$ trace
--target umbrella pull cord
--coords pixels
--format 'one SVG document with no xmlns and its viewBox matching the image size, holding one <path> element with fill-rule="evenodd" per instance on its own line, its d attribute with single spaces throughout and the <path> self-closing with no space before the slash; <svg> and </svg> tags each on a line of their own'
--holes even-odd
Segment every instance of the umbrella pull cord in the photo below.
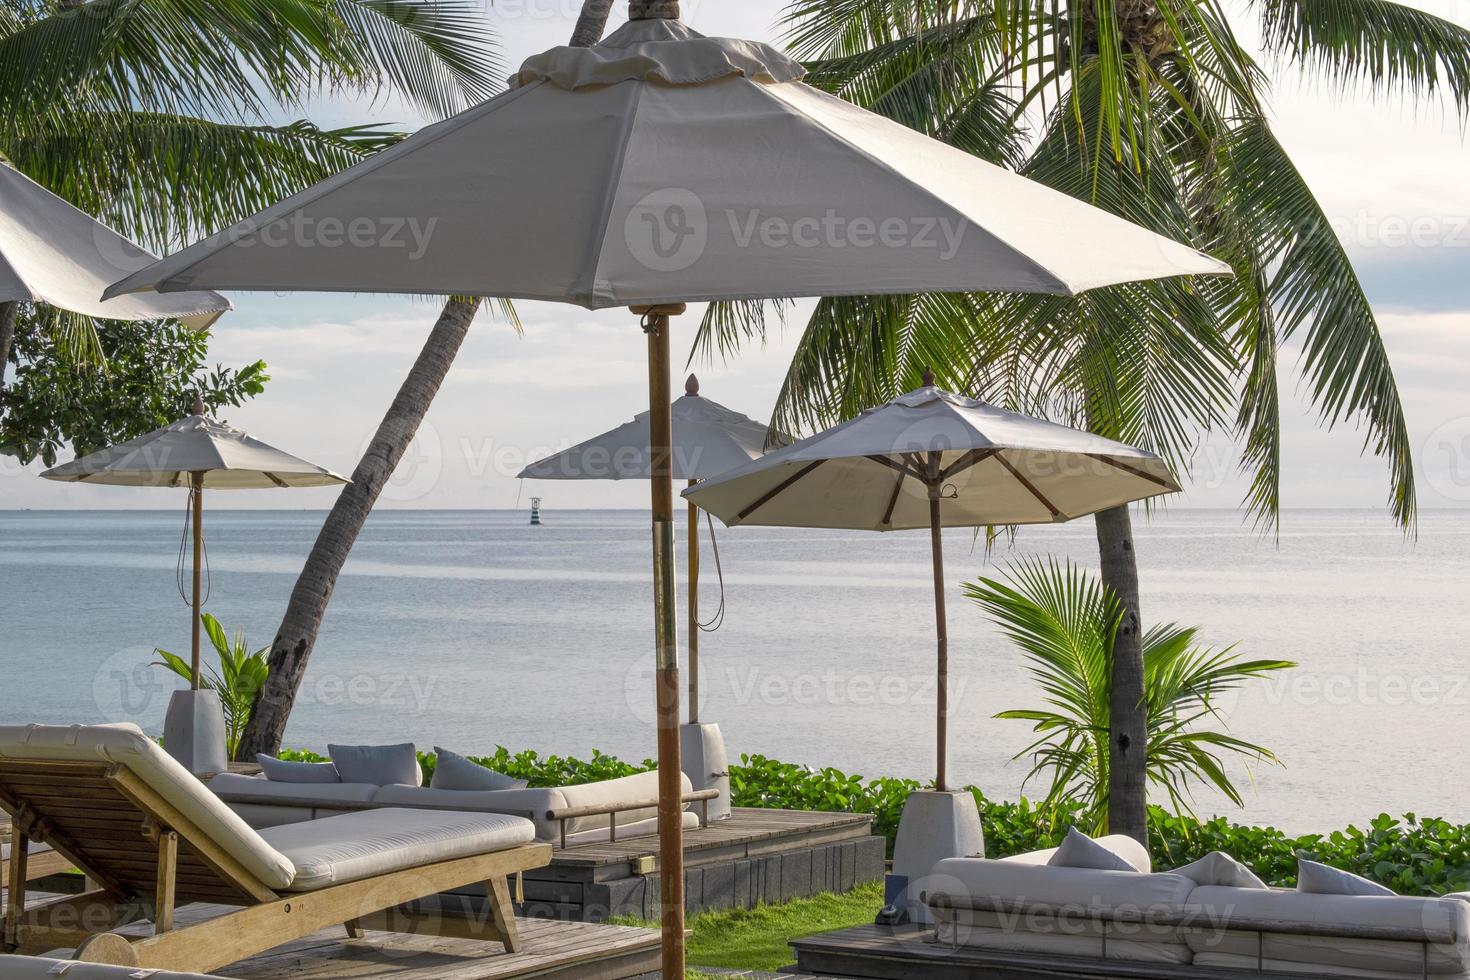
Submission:
<svg viewBox="0 0 1470 980">
<path fill-rule="evenodd" d="M 191 488 L 185 513 L 185 519 L 181 536 L 176 567 L 176 584 L 180 596 L 186 604 L 191 604 L 192 598 L 189 593 L 188 553 L 190 549 L 193 509 L 197 504 L 199 491 Z M 204 580 L 204 594 L 201 599 L 201 606 L 207 603 L 212 585 L 208 555 L 208 544 L 206 540 L 202 545 Z"/>
<path fill-rule="evenodd" d="M 718 549 L 718 544 L 710 513 L 705 511 L 709 538 L 712 546 L 719 585 L 719 605 L 714 615 L 706 622 L 701 622 L 697 624 L 700 630 L 706 632 L 714 632 L 722 625 L 726 609 L 725 592 L 721 562 Z"/>
</svg>

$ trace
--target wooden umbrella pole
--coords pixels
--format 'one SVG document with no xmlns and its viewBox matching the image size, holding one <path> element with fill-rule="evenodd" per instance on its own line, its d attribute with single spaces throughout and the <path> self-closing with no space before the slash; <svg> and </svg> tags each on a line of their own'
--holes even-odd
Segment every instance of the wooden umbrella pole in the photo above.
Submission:
<svg viewBox="0 0 1470 980">
<path fill-rule="evenodd" d="M 660 842 L 659 887 L 661 912 L 663 977 L 682 978 L 685 974 L 684 922 L 684 882 L 682 836 L 682 770 L 680 758 L 680 689 L 677 650 L 678 638 L 675 582 L 674 505 L 672 470 L 672 428 L 670 402 L 670 316 L 684 312 L 683 303 L 631 308 L 642 317 L 647 340 L 650 419 L 650 460 L 656 654 L 657 751 L 659 782 L 657 821 Z"/>
<path fill-rule="evenodd" d="M 940 512 L 940 487 L 937 482 L 929 486 L 929 499 L 937 645 L 937 739 L 936 790 L 946 792 L 947 718 L 947 681 L 948 665 L 947 642 L 947 620 L 944 593 L 944 569 Z"/>
<path fill-rule="evenodd" d="M 690 724 L 699 723 L 699 635 L 698 588 L 700 568 L 699 541 L 699 510 L 691 500 L 688 505 L 687 580 L 688 598 L 687 646 L 688 654 L 688 709 Z M 698 480 L 690 479 L 687 485 L 692 488 L 697 485 Z"/>
<path fill-rule="evenodd" d="M 191 662 L 192 673 L 191 684 L 193 691 L 201 688 L 201 611 L 202 607 L 201 584 L 201 573 L 203 541 L 202 505 L 204 481 L 204 473 L 192 473 L 192 527 L 193 549 Z"/>
</svg>

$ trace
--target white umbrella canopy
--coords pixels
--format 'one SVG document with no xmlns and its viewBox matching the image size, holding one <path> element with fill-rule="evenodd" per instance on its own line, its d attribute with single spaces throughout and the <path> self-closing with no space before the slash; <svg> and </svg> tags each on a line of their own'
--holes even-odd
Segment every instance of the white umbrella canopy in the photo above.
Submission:
<svg viewBox="0 0 1470 980">
<path fill-rule="evenodd" d="M 346 477 L 265 444 L 246 433 L 205 415 L 203 404 L 197 400 L 194 414 L 143 436 L 98 451 L 68 463 L 44 471 L 41 476 L 55 481 L 126 486 L 189 488 L 193 539 L 191 663 L 194 689 L 199 689 L 201 678 L 201 572 L 203 555 L 202 497 L 203 489 L 254 489 L 325 486 L 349 483 Z"/>
<path fill-rule="evenodd" d="M 317 487 L 348 483 L 347 479 L 327 469 L 263 443 L 243 431 L 201 414 L 195 414 L 135 439 L 120 443 L 42 472 L 42 477 L 58 481 L 131 486 L 186 487 L 199 480 L 204 489 L 259 489 L 283 487 Z"/>
<path fill-rule="evenodd" d="M 1165 462 L 1157 455 L 1078 430 L 1021 415 L 936 388 L 927 372 L 924 386 L 825 431 L 781 449 L 685 492 L 684 497 L 728 523 L 886 531 L 923 528 L 930 529 L 937 646 L 936 788 L 945 791 L 947 774 L 948 658 L 941 527 L 1057 522 L 1181 489 Z"/>
<path fill-rule="evenodd" d="M 0 301 L 40 302 L 86 316 L 124 320 L 179 319 L 198 331 L 206 328 L 232 306 L 228 300 L 214 292 L 200 291 L 163 295 L 129 295 L 101 301 L 102 291 L 120 276 L 156 263 L 157 257 L 35 183 L 10 166 L 0 163 Z"/>
<path fill-rule="evenodd" d="M 667 976 L 684 972 L 677 635 L 673 607 L 673 503 L 669 461 L 669 318 L 694 301 L 928 292 L 1013 291 L 1071 294 L 1099 286 L 1176 275 L 1229 273 L 1220 261 L 808 87 L 799 64 L 766 44 L 702 37 L 677 21 L 678 4 L 667 0 L 629 0 L 630 22 L 594 48 L 556 48 L 524 63 L 512 90 L 420 132 L 386 151 L 113 285 L 105 295 L 198 288 L 472 295 L 561 301 L 593 309 L 625 305 L 643 317 L 648 340 L 660 792 L 661 901 Z"/>
<path fill-rule="evenodd" d="M 688 499 L 732 525 L 748 524 L 885 531 L 931 527 L 929 489 L 938 475 L 940 526 L 978 526 L 1061 522 L 1181 488 L 1160 456 L 1085 432 L 1002 409 L 930 386 L 917 389 L 828 430 L 775 451 L 685 492 Z"/>
<path fill-rule="evenodd" d="M 595 48 L 557 48 L 527 61 L 515 78 L 516 89 L 477 106 L 115 284 L 106 295 L 193 287 L 460 294 L 563 301 L 591 308 L 716 300 L 861 294 L 994 290 L 1071 294 L 1107 284 L 1194 273 L 1228 273 L 1228 265 L 806 85 L 801 65 L 766 44 L 702 37 L 676 20 L 631 21 Z"/>
<path fill-rule="evenodd" d="M 768 426 L 700 395 L 698 380 L 692 375 L 686 380 L 686 393 L 670 405 L 673 438 L 671 466 L 673 479 L 704 481 L 760 457 L 766 447 Z M 553 480 L 652 479 L 650 412 L 644 412 L 622 425 L 525 467 L 517 478 Z"/>
</svg>

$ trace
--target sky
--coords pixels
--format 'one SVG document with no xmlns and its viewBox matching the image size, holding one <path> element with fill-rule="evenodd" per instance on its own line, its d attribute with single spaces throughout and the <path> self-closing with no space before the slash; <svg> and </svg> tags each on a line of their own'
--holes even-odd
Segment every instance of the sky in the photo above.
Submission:
<svg viewBox="0 0 1470 980">
<path fill-rule="evenodd" d="M 1455 114 L 1437 101 L 1378 100 L 1326 88 L 1290 69 L 1270 64 L 1273 125 L 1342 235 L 1380 319 L 1415 445 L 1421 507 L 1470 507 L 1470 146 Z M 647 506 L 647 486 L 638 483 L 566 482 L 521 485 L 514 477 L 522 465 L 619 424 L 646 408 L 642 334 L 625 310 L 590 312 L 555 304 L 518 303 L 523 334 L 486 311 L 477 319 L 415 442 L 384 492 L 380 507 L 507 508 L 541 495 L 549 508 Z M 217 324 L 210 359 L 233 367 L 264 358 L 272 379 L 264 396 L 223 416 L 261 439 L 344 473 L 350 473 L 434 322 L 436 301 L 382 296 L 233 294 L 236 309 Z M 1388 493 L 1387 464 L 1361 453 L 1364 438 L 1349 425 L 1323 432 L 1296 380 L 1294 355 L 1283 354 L 1284 507 L 1385 507 Z M 695 362 L 705 396 L 761 420 L 768 416 L 809 304 L 796 306 L 786 329 L 729 361 Z M 168 508 L 181 506 L 177 491 L 58 485 L 38 478 L 39 469 L 0 456 L 0 508 Z M 507 68 L 569 36 L 581 0 L 496 0 L 485 8 L 500 36 Z M 683 0 L 684 19 L 704 34 L 779 41 L 782 0 Z M 1211 437 L 1198 454 L 1177 507 L 1235 508 L 1246 490 L 1229 434 Z M 399 103 L 335 102 L 312 106 L 311 117 L 324 125 L 382 121 L 413 129 L 424 122 Z M 326 508 L 335 489 L 216 493 L 210 507 Z M 1470 27 L 1470 0 L 1434 0 L 1415 5 Z M 688 354 L 701 306 L 674 321 L 676 365 Z M 1255 42 L 1251 17 L 1235 7 L 1242 41 Z M 611 30 L 626 8 L 619 2 Z"/>
</svg>

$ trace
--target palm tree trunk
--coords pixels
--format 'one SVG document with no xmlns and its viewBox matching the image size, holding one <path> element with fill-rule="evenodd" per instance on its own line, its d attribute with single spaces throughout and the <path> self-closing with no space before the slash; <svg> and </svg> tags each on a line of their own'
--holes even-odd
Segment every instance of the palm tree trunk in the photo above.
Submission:
<svg viewBox="0 0 1470 980">
<path fill-rule="evenodd" d="M 380 493 L 421 424 L 464 339 L 481 301 L 477 298 L 456 298 L 446 304 L 423 348 L 389 408 L 352 477 L 352 482 L 344 487 L 323 526 L 291 594 L 290 601 L 270 653 L 268 678 L 257 696 L 236 757 L 252 760 L 257 752 L 276 754 L 312 649 L 338 577 L 352 547 Z"/>
<path fill-rule="evenodd" d="M 14 339 L 19 308 L 19 301 L 8 301 L 0 304 L 0 389 L 4 388 L 4 374 L 9 362 L 9 358 Z"/>
<path fill-rule="evenodd" d="M 458 350 L 479 305 L 479 299 L 453 298 L 448 302 L 353 476 L 353 482 L 344 488 L 322 528 L 293 591 L 280 629 L 271 648 L 268 679 L 257 696 L 236 756 L 249 761 L 257 753 L 278 753 L 289 715 L 337 577 L 380 492 L 421 423 Z M 570 43 L 574 46 L 590 46 L 600 41 L 613 0 L 586 0 Z"/>
<path fill-rule="evenodd" d="M 1146 765 L 1146 713 L 1138 573 L 1130 514 L 1126 505 L 1097 513 L 1095 519 L 1101 563 L 1101 579 L 1122 606 L 1122 618 L 1114 638 L 1110 702 L 1111 726 L 1108 777 L 1108 833 L 1128 835 L 1147 845 Z"/>
</svg>

